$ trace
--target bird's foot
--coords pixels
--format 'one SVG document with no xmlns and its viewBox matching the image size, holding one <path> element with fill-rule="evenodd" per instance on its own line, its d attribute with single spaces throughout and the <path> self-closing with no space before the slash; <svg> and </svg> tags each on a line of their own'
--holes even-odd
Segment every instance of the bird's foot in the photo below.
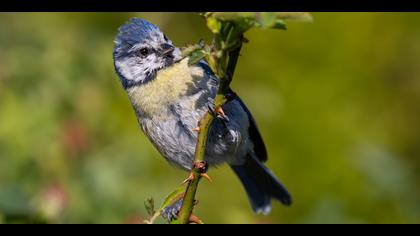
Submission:
<svg viewBox="0 0 420 236">
<path fill-rule="evenodd" d="M 222 107 L 218 107 L 216 110 L 216 112 L 218 115 L 218 117 L 220 117 L 225 120 L 228 121 L 229 121 L 229 119 L 226 115 Z"/>
<path fill-rule="evenodd" d="M 201 121 L 198 121 L 197 127 L 193 129 L 193 131 L 198 132 L 200 132 L 201 128 L 200 129 L 201 125 Z"/>
<path fill-rule="evenodd" d="M 213 98 L 209 98 L 208 105 L 207 105 L 210 112 L 212 114 L 216 117 L 226 122 L 228 122 L 230 121 L 228 116 L 225 113 L 222 107 L 215 107 L 214 100 Z M 237 97 L 237 94 L 232 91 L 230 91 L 225 95 L 226 101 L 227 102 L 229 102 L 233 100 Z"/>
<path fill-rule="evenodd" d="M 208 108 L 211 114 L 225 122 L 229 122 L 230 121 L 228 116 L 225 113 L 222 107 L 215 107 L 214 103 L 208 103 Z"/>
</svg>

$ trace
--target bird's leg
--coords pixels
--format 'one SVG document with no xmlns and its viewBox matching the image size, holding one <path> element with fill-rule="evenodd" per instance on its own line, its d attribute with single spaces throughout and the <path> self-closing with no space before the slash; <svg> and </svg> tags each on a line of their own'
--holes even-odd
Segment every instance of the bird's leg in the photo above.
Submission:
<svg viewBox="0 0 420 236">
<path fill-rule="evenodd" d="M 201 123 L 202 122 L 198 121 L 198 126 L 197 127 L 193 129 L 193 131 L 200 132 Z"/>
<path fill-rule="evenodd" d="M 220 116 L 225 119 L 228 119 L 222 107 L 218 107 L 216 110 L 216 113 Z"/>
<path fill-rule="evenodd" d="M 211 114 L 216 117 L 220 119 L 225 122 L 229 122 L 229 118 L 228 117 L 225 113 L 222 107 L 215 107 L 214 100 L 211 98 L 209 98 L 209 103 L 208 101 L 207 106 Z"/>
<path fill-rule="evenodd" d="M 225 113 L 222 107 L 221 106 L 216 108 L 214 104 L 214 99 L 210 98 L 209 97 L 208 107 L 209 111 L 216 117 L 220 119 L 225 122 L 229 122 L 229 118 Z M 235 93 L 231 90 L 225 95 L 226 101 L 225 103 L 229 102 L 233 100 L 237 97 L 236 93 Z"/>
</svg>

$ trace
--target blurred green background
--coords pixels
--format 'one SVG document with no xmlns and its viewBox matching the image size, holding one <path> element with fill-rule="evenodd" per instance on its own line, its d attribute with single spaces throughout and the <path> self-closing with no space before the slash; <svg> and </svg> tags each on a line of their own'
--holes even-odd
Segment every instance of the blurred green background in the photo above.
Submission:
<svg viewBox="0 0 420 236">
<path fill-rule="evenodd" d="M 245 194 L 238 180 L 227 165 L 210 171 L 214 183 L 201 182 L 198 195 L 200 202 L 196 212 L 205 223 L 420 223 L 420 20 L 420 13 L 313 13 L 314 23 L 289 22 L 287 31 L 253 29 L 245 36 L 251 41 L 243 47 L 233 85 L 254 114 L 266 143 L 270 158 L 268 165 L 286 185 L 294 196 L 294 204 L 290 209 L 275 202 L 270 216 L 257 216 L 252 213 Z M 53 223 L 139 223 L 148 216 L 142 202 L 152 196 L 157 204 L 186 177 L 186 173 L 169 166 L 140 131 L 128 99 L 115 74 L 112 60 L 113 40 L 119 26 L 132 17 L 142 17 L 156 24 L 179 46 L 196 42 L 202 37 L 210 43 L 211 35 L 201 17 L 187 13 L 0 13 L 0 223 L 46 222 Z"/>
</svg>

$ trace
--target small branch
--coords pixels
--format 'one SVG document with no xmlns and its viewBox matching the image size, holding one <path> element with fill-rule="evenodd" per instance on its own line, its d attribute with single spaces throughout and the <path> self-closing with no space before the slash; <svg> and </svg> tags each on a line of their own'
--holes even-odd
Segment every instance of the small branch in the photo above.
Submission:
<svg viewBox="0 0 420 236">
<path fill-rule="evenodd" d="M 212 45 L 205 45 L 202 40 L 198 44 L 185 47 L 183 51 L 183 56 L 189 56 L 189 65 L 195 64 L 205 57 L 214 74 L 220 79 L 219 87 L 214 102 L 214 106 L 215 110 L 223 113 L 222 106 L 235 95 L 231 94 L 230 85 L 232 80 L 243 43 L 248 41 L 242 35 L 251 28 L 275 29 L 286 30 L 286 25 L 283 20 L 290 19 L 307 21 L 311 21 L 312 17 L 309 13 L 265 12 L 207 12 L 199 14 L 206 18 L 207 26 L 214 35 Z M 171 223 L 185 224 L 192 223 L 203 223 L 197 217 L 192 214 L 195 203 L 195 197 L 201 177 L 205 177 L 210 180 L 209 176 L 206 176 L 207 166 L 204 160 L 208 138 L 209 129 L 216 116 L 213 112 L 207 112 L 201 119 L 196 130 L 198 134 L 193 166 L 185 189 L 178 189 L 168 196 L 161 208 L 162 210 L 173 202 L 174 198 L 181 196 L 183 199 L 182 206 L 178 214 L 177 220 L 171 221 Z M 154 214 L 149 222 L 152 222 L 156 219 Z"/>
<path fill-rule="evenodd" d="M 145 224 L 154 224 L 154 223 L 161 214 L 161 211 L 159 211 L 157 212 L 150 217 L 151 218 L 143 221 Z"/>
<path fill-rule="evenodd" d="M 209 63 L 218 78 L 220 78 L 220 83 L 217 95 L 215 99 L 215 109 L 222 107 L 227 100 L 225 96 L 228 93 L 242 45 L 243 38 L 242 33 L 235 32 L 235 27 L 233 23 L 227 22 L 221 30 L 221 34 L 216 34 L 213 41 L 213 44 L 215 51 L 209 61 Z M 208 137 L 209 129 L 215 117 L 212 113 L 208 112 L 204 116 L 199 123 L 199 129 L 198 138 L 195 151 L 195 161 L 192 170 L 193 179 L 188 184 L 181 209 L 178 215 L 178 219 L 173 223 L 189 224 L 193 209 L 195 197 L 202 173 L 208 168 L 203 169 L 200 164 L 205 164 L 204 159 Z M 224 45 L 237 45 L 234 47 L 227 47 Z"/>
<path fill-rule="evenodd" d="M 203 161 L 200 161 L 196 160 L 193 167 L 192 172 L 193 178 L 188 184 L 184 197 L 182 206 L 180 211 L 178 215 L 178 219 L 170 223 L 179 224 L 186 224 L 190 223 L 190 219 L 192 214 L 192 212 L 194 205 L 195 197 L 199 182 L 201 178 L 201 174 L 205 172 L 207 168 L 207 167 Z M 201 156 L 198 158 L 202 158 Z M 199 146 L 198 143 L 197 146 Z M 205 147 L 204 150 L 205 152 Z"/>
</svg>

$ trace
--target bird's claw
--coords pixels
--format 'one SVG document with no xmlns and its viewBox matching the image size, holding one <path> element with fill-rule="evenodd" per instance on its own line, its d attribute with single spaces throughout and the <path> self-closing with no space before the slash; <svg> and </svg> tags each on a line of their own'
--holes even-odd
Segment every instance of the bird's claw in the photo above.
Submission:
<svg viewBox="0 0 420 236">
<path fill-rule="evenodd" d="M 228 116 L 225 113 L 222 107 L 215 108 L 215 105 L 213 103 L 209 103 L 208 108 L 213 115 L 218 118 L 226 122 L 229 122 L 230 120 Z"/>
<path fill-rule="evenodd" d="M 223 118 L 229 120 L 224 111 L 222 107 L 218 107 L 216 110 L 216 113 Z"/>
<path fill-rule="evenodd" d="M 198 121 L 197 127 L 193 129 L 193 131 L 198 132 L 200 132 L 201 128 L 200 129 L 201 125 L 201 121 Z"/>
</svg>

